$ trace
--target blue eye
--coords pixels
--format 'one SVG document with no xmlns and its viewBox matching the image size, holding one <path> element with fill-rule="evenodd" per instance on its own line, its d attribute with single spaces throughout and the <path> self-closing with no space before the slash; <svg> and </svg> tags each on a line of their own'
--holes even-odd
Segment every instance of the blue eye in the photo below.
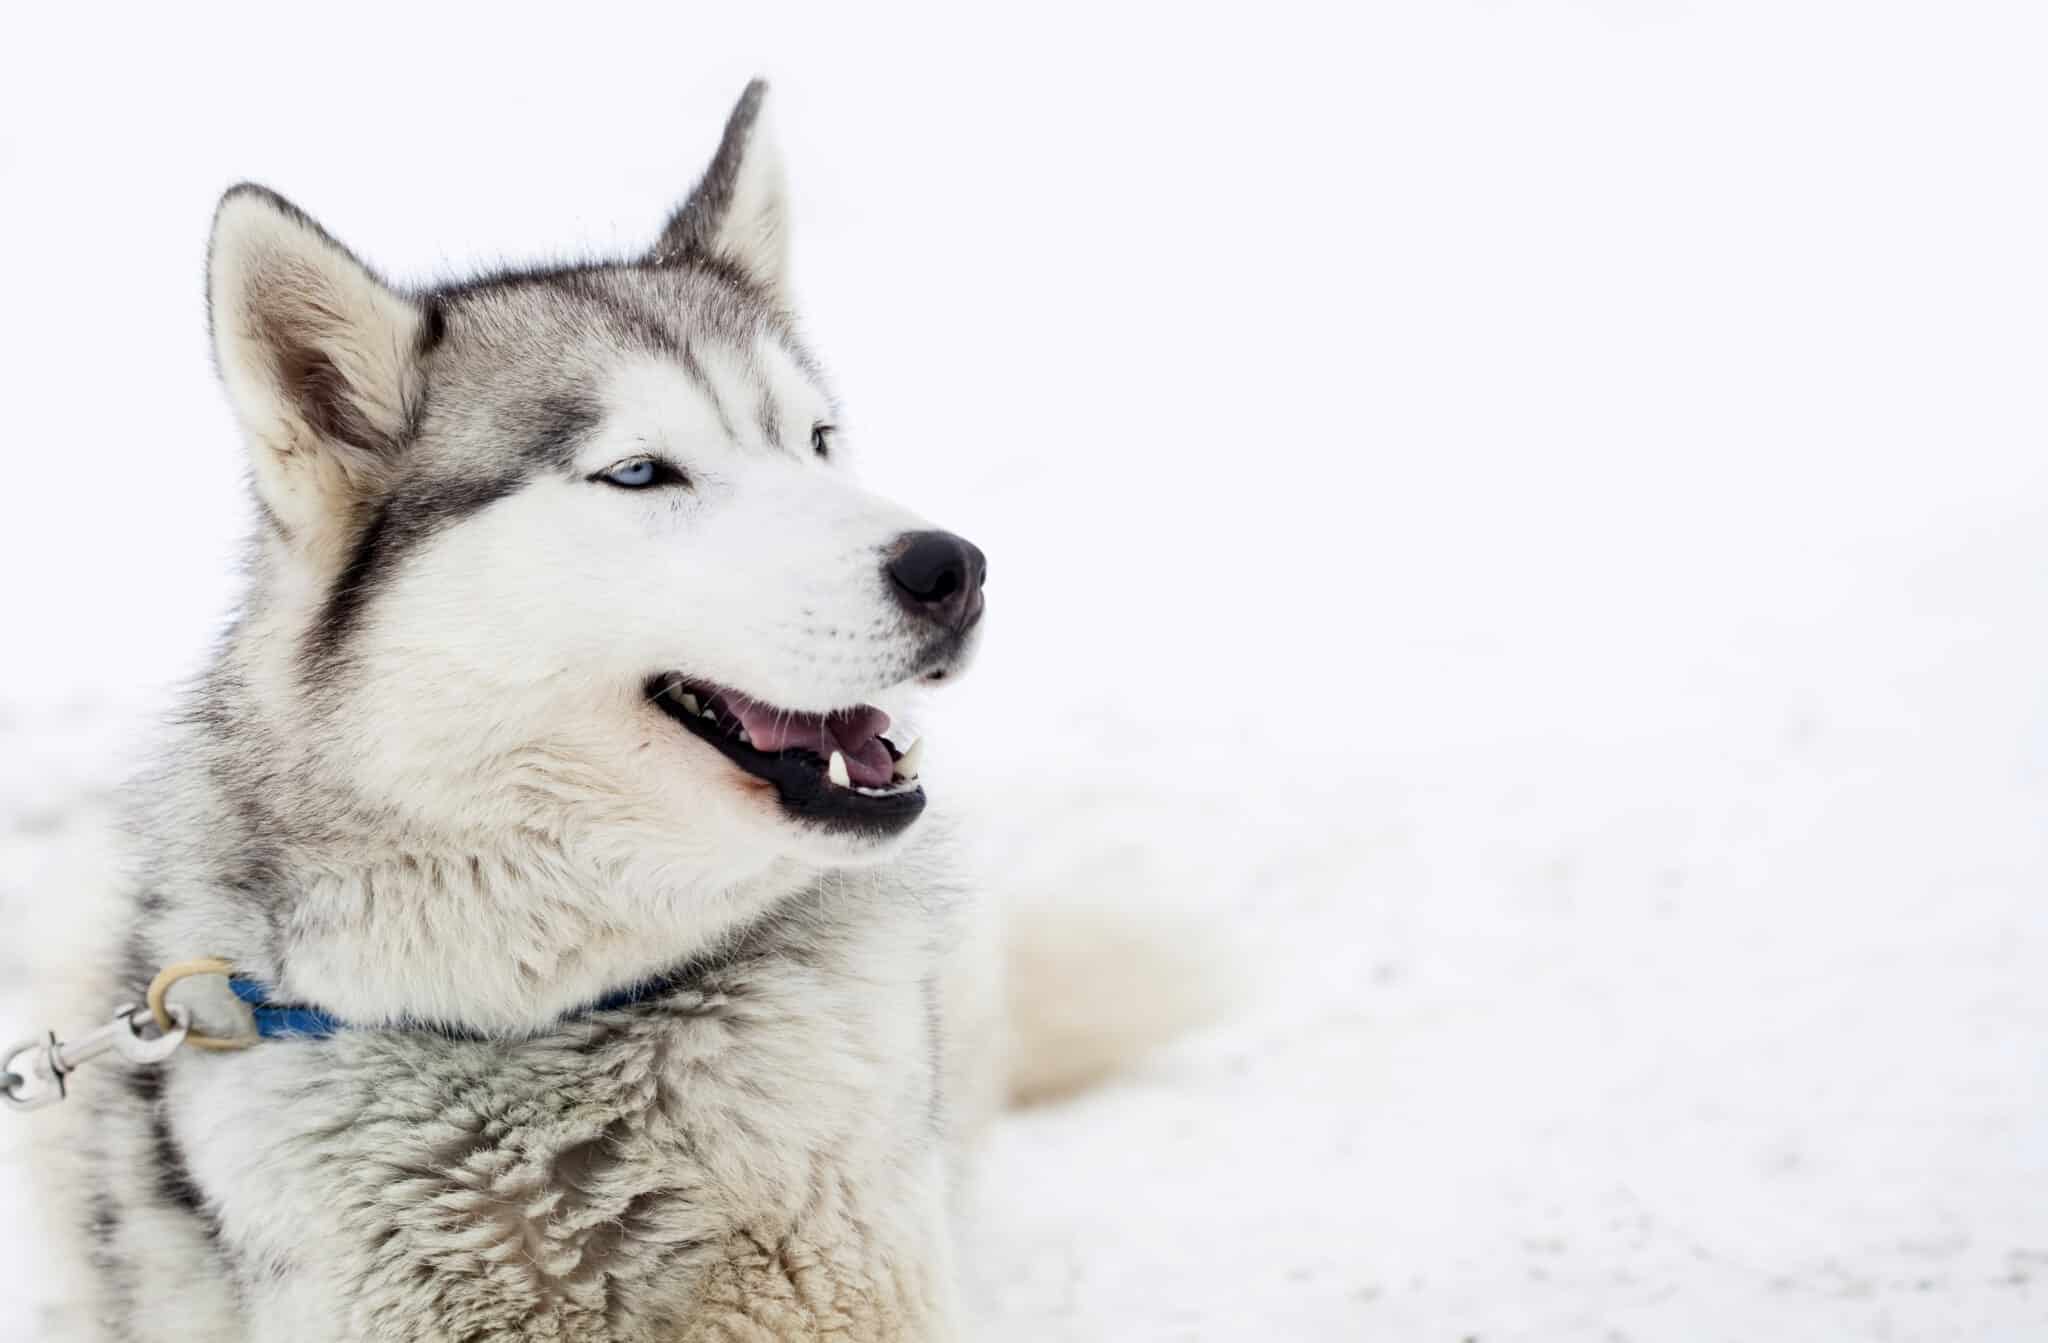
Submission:
<svg viewBox="0 0 2048 1343">
<path fill-rule="evenodd" d="M 653 458 L 635 458 L 618 464 L 599 473 L 592 478 L 621 488 L 638 490 L 667 484 L 687 484 L 687 479 L 678 469 L 666 462 Z"/>
</svg>

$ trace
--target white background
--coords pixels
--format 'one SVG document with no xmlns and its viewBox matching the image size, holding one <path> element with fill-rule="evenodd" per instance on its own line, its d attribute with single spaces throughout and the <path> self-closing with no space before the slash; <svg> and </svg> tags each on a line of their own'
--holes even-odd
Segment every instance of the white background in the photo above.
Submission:
<svg viewBox="0 0 2048 1343">
<path fill-rule="evenodd" d="M 84 848 L 145 716 L 197 662 L 230 602 L 243 509 L 236 446 L 203 340 L 201 253 L 214 197 L 245 176 L 278 188 L 396 278 L 429 281 L 484 263 L 636 249 L 702 166 L 729 101 L 756 71 L 774 78 L 797 206 L 797 286 L 876 483 L 984 545 L 993 564 L 988 655 L 952 705 L 946 761 L 1029 871 L 1087 897 L 1184 908 L 1225 943 L 1241 1015 L 1092 1098 L 1008 1121 L 993 1147 L 973 1272 L 996 1339 L 2013 1340 L 2048 1337 L 2048 400 L 2048 13 L 2029 3 L 1436 3 L 975 10 L 426 7 L 10 15 L 0 50 L 0 640 L 0 909 L 16 931 Z M 0 1248 L 0 1300 L 36 1296 L 34 1247 Z M 0 1036 L 44 1024 L 10 984 Z M 33 1315 L 0 1311 L 0 1338 L 33 1337 Z"/>
</svg>

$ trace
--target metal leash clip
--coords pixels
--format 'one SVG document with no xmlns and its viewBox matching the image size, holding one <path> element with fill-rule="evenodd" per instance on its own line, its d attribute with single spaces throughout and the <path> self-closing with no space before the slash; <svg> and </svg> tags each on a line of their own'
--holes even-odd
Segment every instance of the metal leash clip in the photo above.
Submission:
<svg viewBox="0 0 2048 1343">
<path fill-rule="evenodd" d="M 132 1066 L 148 1066 L 163 1062 L 185 1043 L 191 1018 L 183 1006 L 169 1006 L 170 1028 L 162 1029 L 148 1007 L 131 1004 L 118 1009 L 109 1023 L 73 1041 L 60 1041 L 53 1031 L 46 1040 L 30 1039 L 12 1046 L 0 1059 L 0 1099 L 11 1109 L 28 1111 L 54 1104 L 67 1096 L 66 1078 L 82 1065 L 111 1051 Z"/>
</svg>

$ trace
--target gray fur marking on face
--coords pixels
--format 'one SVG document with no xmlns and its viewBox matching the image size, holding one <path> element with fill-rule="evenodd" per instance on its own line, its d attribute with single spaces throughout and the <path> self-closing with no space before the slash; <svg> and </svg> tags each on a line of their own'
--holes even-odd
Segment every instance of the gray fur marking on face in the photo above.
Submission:
<svg viewBox="0 0 2048 1343">
<path fill-rule="evenodd" d="M 762 334 L 778 342 L 812 381 L 819 381 L 815 359 L 799 343 L 787 318 L 757 291 L 715 263 L 658 269 L 631 264 L 501 273 L 444 287 L 419 300 L 433 319 L 434 345 L 421 355 L 422 401 L 408 441 L 391 449 L 395 479 L 386 496 L 371 503 L 318 622 L 309 630 L 303 661 L 309 677 L 324 676 L 334 668 L 368 605 L 411 550 L 531 482 L 542 469 L 567 469 L 582 439 L 597 427 L 601 412 L 580 368 L 599 369 L 632 351 L 674 360 L 713 407 L 729 440 L 737 441 L 737 428 L 695 350 L 695 342 L 711 342 L 745 352 Z M 774 425 L 773 391 L 759 387 L 763 429 Z M 733 361 L 756 373 L 754 358 Z"/>
<path fill-rule="evenodd" d="M 722 430 L 728 440 L 736 440 L 736 431 L 734 423 L 718 393 L 716 384 L 707 373 L 691 345 L 686 341 L 682 348 L 679 363 L 693 384 L 709 403 L 717 416 Z"/>
</svg>

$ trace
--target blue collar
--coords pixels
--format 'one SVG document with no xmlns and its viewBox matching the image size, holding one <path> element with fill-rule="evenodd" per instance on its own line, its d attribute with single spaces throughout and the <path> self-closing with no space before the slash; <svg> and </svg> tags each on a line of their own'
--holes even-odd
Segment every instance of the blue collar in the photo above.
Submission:
<svg viewBox="0 0 2048 1343">
<path fill-rule="evenodd" d="M 326 1038 L 345 1028 L 344 1023 L 323 1010 L 309 1006 L 276 1004 L 271 1001 L 267 987 L 258 981 L 230 976 L 229 986 L 236 997 L 252 1009 L 257 1035 L 264 1039 L 297 1038 Z"/>
<path fill-rule="evenodd" d="M 229 985 L 235 996 L 252 1010 L 259 1039 L 323 1039 L 350 1029 L 391 1029 L 425 1032 L 453 1039 L 480 1041 L 498 1038 L 467 1027 L 409 1019 L 373 1026 L 353 1025 L 316 1006 L 273 1002 L 268 987 L 255 979 L 230 975 Z M 657 1000 L 676 991 L 696 967 L 695 963 L 637 983 L 564 1013 L 557 1020 L 557 1025 L 598 1013 L 620 1010 Z"/>
</svg>

